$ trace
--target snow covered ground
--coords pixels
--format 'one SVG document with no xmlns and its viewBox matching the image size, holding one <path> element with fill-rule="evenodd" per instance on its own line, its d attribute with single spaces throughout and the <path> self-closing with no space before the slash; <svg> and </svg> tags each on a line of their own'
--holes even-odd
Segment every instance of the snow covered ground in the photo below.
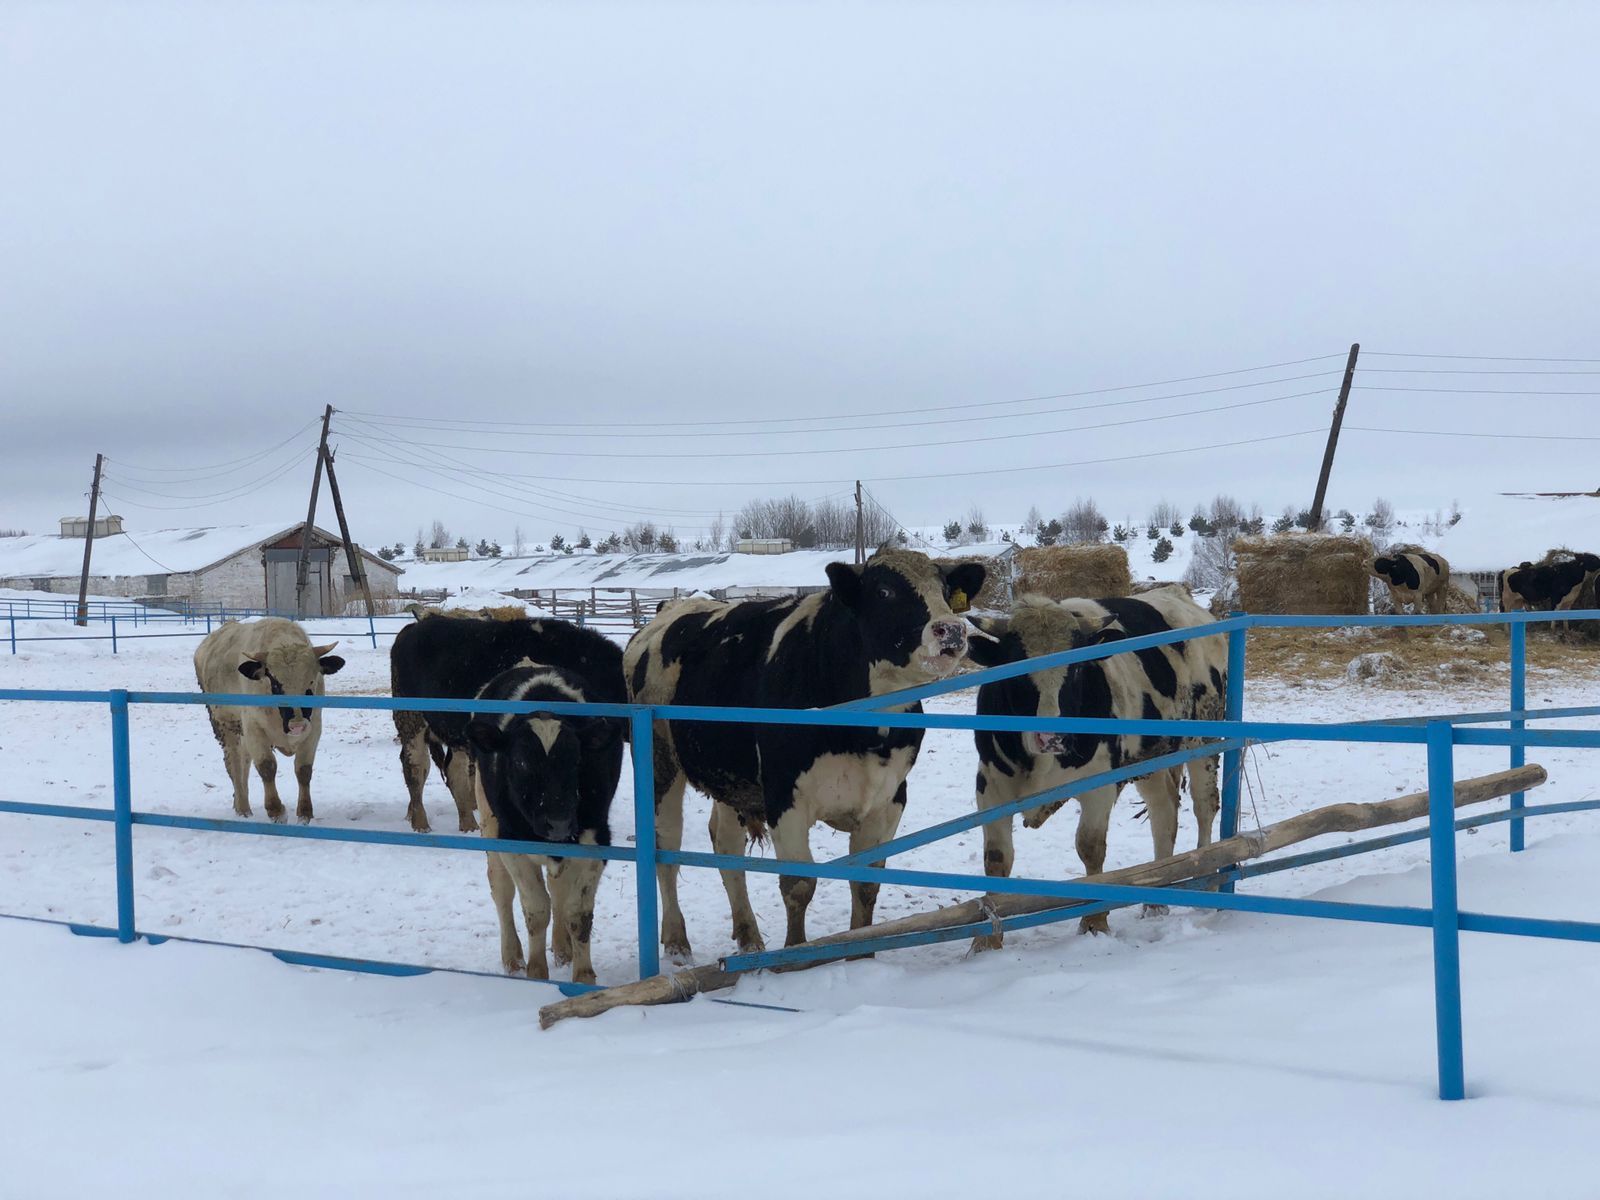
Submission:
<svg viewBox="0 0 1600 1200">
<path fill-rule="evenodd" d="M 1421 931 L 1240 915 L 1118 913 L 1109 939 L 1080 939 L 1065 926 L 1012 935 L 1005 951 L 972 959 L 951 945 L 742 983 L 733 998 L 803 1010 L 795 1014 L 699 1002 L 538 1030 L 533 1011 L 556 994 L 544 985 L 462 976 L 385 979 L 292 968 L 259 953 L 175 944 L 122 946 L 27 922 L 0 921 L 8 985 L 0 989 L 0 1120 L 8 1145 L 0 1195 L 65 1197 L 112 1185 L 124 1194 L 481 1194 L 510 1188 L 598 1196 L 959 1194 L 1185 1196 L 1220 1187 L 1235 1195 L 1593 1195 L 1600 1154 L 1589 1132 L 1600 1108 L 1599 959 L 1592 947 L 1468 935 L 1464 949 L 1469 1104 L 1435 1102 L 1429 940 Z M 138 829 L 135 840 L 137 921 L 153 932 L 495 972 L 496 934 L 479 855 Z M 1585 812 L 1532 823 L 1527 855 L 1509 856 L 1502 825 L 1460 838 L 1464 908 L 1600 920 L 1600 815 Z M 0 912 L 111 925 L 115 911 L 109 826 L 0 815 Z M 109 721 L 98 707 L 7 703 L 0 712 L 0 796 L 109 806 Z M 1374 800 L 1424 786 L 1420 749 L 1281 745 L 1254 752 L 1243 819 L 1265 823 L 1336 799 Z M 313 788 L 319 823 L 402 830 L 405 794 L 387 713 L 329 712 Z M 228 816 L 221 756 L 201 709 L 136 709 L 132 721 L 134 801 L 142 810 Z M 0 687 L 192 690 L 192 639 L 167 639 L 42 643 L 0 658 Z M 1504 707 L 1501 687 L 1362 688 L 1254 681 L 1249 716 L 1320 720 Z M 1426 902 L 1425 842 L 1251 882 L 1260 891 L 1387 903 Z M 910 828 L 970 810 L 974 758 L 969 735 L 933 733 L 911 780 Z M 594 957 L 602 983 L 634 976 L 632 873 L 613 866 L 601 884 Z M 715 875 L 686 871 L 681 892 L 700 960 L 729 950 L 726 902 Z M 1018 830 L 1018 873 L 1076 874 L 1070 806 L 1039 831 Z M 1595 797 L 1595 770 L 1580 750 L 1533 755 L 1552 775 L 1534 802 Z M 387 649 L 350 636 L 334 693 L 386 693 Z M 1531 705 L 1600 704 L 1600 678 L 1531 672 Z M 1149 836 L 1129 799 L 1114 816 L 1109 864 L 1147 859 Z M 902 865 L 976 871 L 977 832 L 905 856 Z M 811 909 L 815 932 L 848 924 L 847 888 L 824 882 Z M 769 939 L 781 940 L 783 913 L 773 878 L 750 885 Z M 929 895 L 885 887 L 880 918 L 928 908 Z M 1503 751 L 1462 750 L 1461 775 L 1503 767 Z M 454 828 L 443 785 L 430 781 L 427 806 L 437 829 Z M 628 775 L 612 812 L 618 841 L 633 834 Z M 685 844 L 705 849 L 705 803 L 691 798 Z M 844 850 L 844 838 L 816 831 L 817 854 Z M 312 623 L 319 642 L 356 623 Z"/>
</svg>

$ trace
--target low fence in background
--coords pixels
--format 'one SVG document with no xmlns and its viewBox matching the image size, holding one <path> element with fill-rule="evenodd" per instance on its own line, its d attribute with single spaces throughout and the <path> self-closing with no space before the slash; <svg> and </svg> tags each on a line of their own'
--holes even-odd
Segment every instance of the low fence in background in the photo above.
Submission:
<svg viewBox="0 0 1600 1200">
<path fill-rule="evenodd" d="M 636 831 L 635 846 L 582 846 L 190 817 L 133 809 L 128 720 L 130 707 L 215 704 L 274 707 L 276 697 L 173 693 L 0 690 L 0 701 L 105 704 L 111 716 L 114 806 L 109 809 L 13 801 L 0 802 L 0 812 L 112 823 L 118 919 L 114 930 L 60 921 L 80 933 L 167 941 L 136 928 L 132 829 L 143 826 L 458 851 L 542 854 L 623 862 L 635 866 L 639 975 L 659 973 L 656 866 L 663 864 L 986 894 L 1012 894 L 1090 902 L 1085 906 L 1000 920 L 1001 929 L 1037 926 L 1137 903 L 1330 919 L 1431 929 L 1440 1097 L 1457 1100 L 1465 1095 L 1459 947 L 1461 931 L 1600 943 L 1600 923 L 1461 911 L 1456 892 L 1456 829 L 1508 821 L 1512 851 L 1522 849 L 1527 816 L 1598 808 L 1600 800 L 1526 808 L 1519 793 L 1503 812 L 1455 820 L 1455 746 L 1505 746 L 1513 766 L 1523 765 L 1527 746 L 1600 748 L 1600 730 L 1528 730 L 1530 720 L 1598 716 L 1600 707 L 1526 711 L 1525 635 L 1528 624 L 1600 619 L 1600 612 L 1340 617 L 1236 615 L 1212 625 L 1176 630 L 1063 652 L 822 710 L 790 710 L 335 696 L 297 698 L 295 703 L 317 708 L 510 713 L 545 711 L 623 718 L 630 723 Z M 658 849 L 653 784 L 653 721 L 662 720 L 772 725 L 1050 732 L 1211 739 L 1204 745 L 1080 779 L 1018 801 L 965 815 L 823 863 Z M 1203 756 L 1223 753 L 1222 837 L 1238 832 L 1242 756 L 1247 745 L 1284 740 L 1418 746 L 1426 752 L 1429 805 L 1428 829 L 1239 866 L 1222 873 L 1217 892 L 1181 887 L 1141 887 L 899 869 L 866 865 L 1053 801 Z M 1500 712 L 1332 724 L 1244 721 L 1248 632 L 1258 628 L 1434 625 L 1510 625 L 1511 708 Z M 886 711 L 903 705 L 1034 672 L 1218 634 L 1229 640 L 1226 713 L 1223 721 L 1047 719 Z M 1431 906 L 1368 905 L 1235 892 L 1235 880 L 1423 838 L 1430 840 Z M 892 936 L 835 947 L 813 947 L 730 956 L 723 966 L 738 971 L 893 949 L 992 929 L 987 921 L 978 929 Z M 258 947 L 300 964 L 392 974 L 418 974 L 436 968 Z M 556 982 L 567 995 L 592 990 L 590 986 Z"/>
</svg>

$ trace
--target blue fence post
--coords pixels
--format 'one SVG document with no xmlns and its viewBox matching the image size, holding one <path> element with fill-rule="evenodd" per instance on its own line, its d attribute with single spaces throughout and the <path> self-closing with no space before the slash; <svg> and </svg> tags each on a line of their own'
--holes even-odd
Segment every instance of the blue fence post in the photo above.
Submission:
<svg viewBox="0 0 1600 1200">
<path fill-rule="evenodd" d="M 206 632 L 208 636 L 212 631 L 211 616 L 208 611 L 205 616 Z"/>
<path fill-rule="evenodd" d="M 114 654 L 118 653 L 117 624 L 117 618 L 113 615 L 110 619 L 111 629 L 111 636 L 113 652 Z"/>
<path fill-rule="evenodd" d="M 1510 709 L 1518 712 L 1526 710 L 1526 625 L 1518 621 L 1510 626 Z M 1524 850 L 1524 821 L 1518 816 L 1508 822 L 1511 852 L 1518 852 Z M 1513 744 L 1510 748 L 1510 766 L 1514 769 L 1526 764 L 1526 746 Z M 1525 794 L 1517 791 L 1510 798 L 1510 808 L 1515 811 L 1524 808 Z M 1525 729 L 1525 721 L 1513 718 L 1509 728 L 1515 733 Z"/>
<path fill-rule="evenodd" d="M 1453 726 L 1442 722 L 1431 722 L 1427 727 L 1431 888 L 1439 1095 L 1442 1100 L 1465 1099 L 1459 941 L 1459 913 L 1455 853 Z"/>
<path fill-rule="evenodd" d="M 116 872 L 118 939 L 124 943 L 131 943 L 136 939 L 133 883 L 131 782 L 129 740 L 129 713 L 127 690 L 115 689 L 111 691 L 110 708 L 112 734 L 115 868 Z"/>
<path fill-rule="evenodd" d="M 1248 627 L 1233 629 L 1228 635 L 1228 647 L 1225 710 L 1225 720 L 1232 722 L 1242 721 L 1246 667 L 1246 652 Z M 1244 757 L 1244 747 L 1224 752 L 1221 797 L 1221 817 L 1220 836 L 1225 839 L 1237 835 Z M 1220 889 L 1226 892 L 1234 891 L 1234 883 L 1228 880 Z M 1243 613 L 1231 613 L 1232 617 L 1244 617 Z"/>
<path fill-rule="evenodd" d="M 631 718 L 631 753 L 634 775 L 634 786 L 637 912 L 640 978 L 644 979 L 660 974 L 658 903 L 656 873 L 657 858 L 655 798 L 651 708 L 634 709 Z"/>
<path fill-rule="evenodd" d="M 11 649 L 13 655 L 17 655 L 17 642 L 15 626 L 15 616 L 14 611 L 8 613 Z"/>
</svg>

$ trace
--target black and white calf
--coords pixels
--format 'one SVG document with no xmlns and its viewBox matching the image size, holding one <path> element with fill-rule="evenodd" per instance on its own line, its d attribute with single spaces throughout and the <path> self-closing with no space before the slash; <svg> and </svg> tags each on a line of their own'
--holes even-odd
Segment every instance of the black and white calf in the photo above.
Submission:
<svg viewBox="0 0 1600 1200">
<path fill-rule="evenodd" d="M 496 675 L 526 661 L 573 672 L 597 702 L 624 703 L 621 648 L 598 633 L 563 621 L 520 619 L 500 621 L 434 615 L 402 628 L 391 648 L 391 689 L 393 696 L 471 699 Z M 421 799 L 431 759 L 443 777 L 457 806 L 460 831 L 476 830 L 476 803 L 467 738 L 468 713 L 394 712 L 394 720 L 400 742 L 400 758 L 409 795 L 408 819 L 416 832 L 429 832 L 430 825 Z"/>
<path fill-rule="evenodd" d="M 620 777 L 624 723 L 619 719 L 536 712 L 532 714 L 478 714 L 465 726 L 473 763 L 478 815 L 485 837 L 587 845 L 610 845 L 609 810 Z M 544 941 L 554 905 L 553 951 L 557 963 L 571 962 L 574 982 L 595 982 L 589 946 L 596 890 L 605 862 L 599 859 L 489 853 L 488 878 L 499 924 L 502 964 L 509 973 L 524 967 L 512 909 L 513 888 L 520 897 L 528 934 L 526 973 L 533 978 L 549 978 Z M 577 673 L 527 662 L 495 676 L 477 694 L 482 699 L 530 702 L 593 702 L 601 699 Z"/>
<path fill-rule="evenodd" d="M 1517 567 L 1501 572 L 1499 579 L 1501 611 L 1534 610 L 1568 610 L 1574 607 L 1586 577 L 1600 570 L 1600 557 L 1589 553 L 1578 553 L 1560 561 L 1538 565 L 1525 561 Z"/>
<path fill-rule="evenodd" d="M 698 599 L 671 602 L 631 640 L 624 655 L 630 694 L 639 703 L 818 709 L 939 679 L 954 673 L 967 650 L 967 626 L 959 614 L 984 583 L 984 567 L 970 562 L 945 569 L 920 553 L 881 549 L 860 569 L 838 562 L 827 567 L 830 590 L 802 598 L 728 603 Z M 906 803 L 905 781 L 921 745 L 921 731 L 657 721 L 654 757 L 659 846 L 669 850 L 681 847 L 683 790 L 688 782 L 713 799 L 709 836 L 717 853 L 740 854 L 747 841 L 770 835 L 779 859 L 810 861 L 809 830 L 819 820 L 850 834 L 851 851 L 866 849 L 894 837 Z M 662 944 L 669 954 L 687 958 L 690 946 L 676 891 L 676 867 L 657 869 L 662 899 Z M 742 872 L 723 872 L 737 945 L 748 953 L 763 945 Z M 805 940 L 805 915 L 816 881 L 784 876 L 779 879 L 788 917 L 787 944 Z M 852 929 L 871 924 L 878 885 L 852 884 Z"/>
<path fill-rule="evenodd" d="M 1420 612 L 1424 604 L 1430 613 L 1440 614 L 1445 612 L 1451 572 L 1448 562 L 1440 555 L 1420 550 L 1391 552 L 1391 554 L 1375 558 L 1371 573 L 1388 586 L 1395 613 L 1403 613 L 1408 605 L 1415 612 Z"/>
<path fill-rule="evenodd" d="M 980 715 L 1138 719 L 1221 719 L 1225 711 L 1226 639 L 1218 635 L 1152 648 L 985 685 L 979 689 L 977 710 Z M 1133 598 L 1051 600 L 1035 596 L 1021 597 L 1010 620 L 976 619 L 975 624 L 998 640 L 972 639 L 968 655 L 982 666 L 996 666 L 1089 645 L 1213 623 L 1213 618 L 1176 586 L 1155 589 Z M 980 763 L 976 780 L 978 808 L 990 808 L 1134 762 L 1200 744 L 1197 740 L 1144 735 L 1111 736 L 975 732 Z M 1155 859 L 1172 855 L 1175 845 L 1183 767 L 1164 769 L 1134 781 L 1148 809 Z M 1075 845 L 1086 875 L 1103 871 L 1109 815 L 1122 787 L 1098 786 L 1078 797 L 1081 809 Z M 1201 847 L 1208 844 L 1219 803 L 1217 758 L 1201 757 L 1187 764 Z M 1012 820 L 1007 817 L 984 826 L 986 875 L 1009 877 L 1014 857 Z M 1038 827 L 1066 801 L 1057 801 L 1023 813 L 1027 827 Z M 1103 913 L 1080 921 L 1084 931 L 1104 932 L 1107 921 Z M 977 938 L 978 949 L 1000 945 L 999 935 Z"/>
</svg>

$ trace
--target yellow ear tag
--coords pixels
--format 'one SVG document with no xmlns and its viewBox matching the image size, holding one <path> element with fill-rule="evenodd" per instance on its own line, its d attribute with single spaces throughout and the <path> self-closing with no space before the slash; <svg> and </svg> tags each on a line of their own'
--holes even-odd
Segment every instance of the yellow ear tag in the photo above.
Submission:
<svg viewBox="0 0 1600 1200">
<path fill-rule="evenodd" d="M 958 614 L 969 610 L 970 604 L 967 594 L 963 590 L 957 589 L 951 593 L 949 604 L 951 611 Z"/>
</svg>

